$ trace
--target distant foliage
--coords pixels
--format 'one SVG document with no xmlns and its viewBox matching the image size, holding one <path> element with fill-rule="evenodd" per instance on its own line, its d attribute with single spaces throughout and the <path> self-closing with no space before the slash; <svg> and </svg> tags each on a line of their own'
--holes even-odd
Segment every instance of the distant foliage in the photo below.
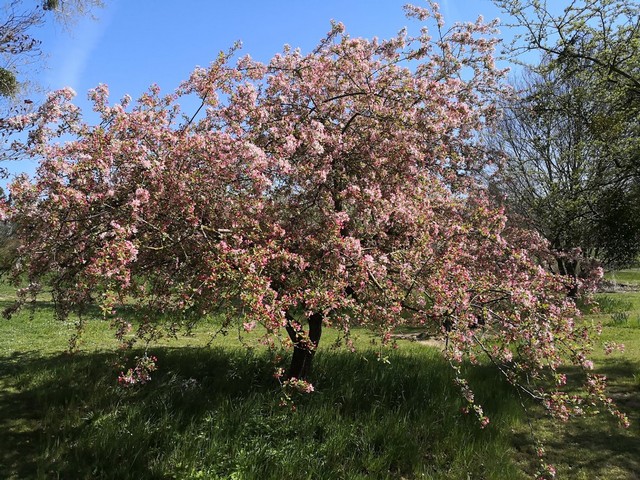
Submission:
<svg viewBox="0 0 640 480">
<path fill-rule="evenodd" d="M 16 94 L 18 90 L 18 83 L 15 74 L 9 70 L 5 68 L 0 68 L 0 95 L 5 96 L 12 96 Z"/>
<path fill-rule="evenodd" d="M 499 131 L 499 142 L 507 154 L 506 167 L 501 187 L 506 195 L 509 209 L 524 218 L 560 252 L 565 254 L 580 247 L 583 258 L 596 259 L 614 268 L 632 264 L 640 253 L 640 126 L 640 9 L 637 0 L 572 0 L 568 2 L 494 0 L 509 17 L 508 21 L 518 34 L 510 50 L 513 61 L 523 61 L 525 52 L 537 52 L 541 62 L 528 65 L 523 79 L 516 84 L 517 97 L 505 107 L 507 113 Z M 570 275 L 578 275 L 579 264 L 564 265 Z"/>
<path fill-rule="evenodd" d="M 5 273 L 10 273 L 15 266 L 18 256 L 18 250 L 19 242 L 17 238 L 14 234 L 12 226 L 9 224 L 0 225 L 0 274 Z"/>
</svg>

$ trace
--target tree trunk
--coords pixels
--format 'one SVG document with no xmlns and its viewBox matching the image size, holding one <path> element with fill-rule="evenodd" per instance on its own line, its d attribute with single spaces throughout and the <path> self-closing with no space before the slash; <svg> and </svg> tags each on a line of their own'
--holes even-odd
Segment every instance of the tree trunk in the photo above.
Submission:
<svg viewBox="0 0 640 480">
<path fill-rule="evenodd" d="M 293 318 L 287 313 L 287 318 L 288 322 L 286 328 L 290 338 L 294 345 L 294 349 L 292 359 L 289 370 L 287 374 L 287 379 L 295 378 L 303 380 L 307 379 L 311 371 L 312 361 L 320 340 L 322 331 L 323 314 L 319 313 L 315 313 L 308 318 L 309 328 L 308 336 L 302 331 L 296 330 L 292 323 Z"/>
<path fill-rule="evenodd" d="M 558 264 L 559 274 L 570 277 L 572 279 L 572 283 L 567 292 L 568 297 L 573 299 L 577 298 L 578 294 L 578 260 L 566 260 L 562 259 L 558 260 Z"/>
</svg>

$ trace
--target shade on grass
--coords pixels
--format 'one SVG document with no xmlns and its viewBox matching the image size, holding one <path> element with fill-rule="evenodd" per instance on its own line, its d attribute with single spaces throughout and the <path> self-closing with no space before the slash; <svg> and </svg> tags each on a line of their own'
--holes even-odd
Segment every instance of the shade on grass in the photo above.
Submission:
<svg viewBox="0 0 640 480">
<path fill-rule="evenodd" d="M 471 478 L 504 479 L 520 478 L 536 470 L 531 441 L 517 398 L 491 368 L 474 369 L 470 380 L 492 423 L 482 431 L 474 418 L 460 413 L 462 404 L 448 368 L 436 350 L 403 341 L 398 351 L 384 351 L 387 362 L 378 360 L 379 349 L 372 349 L 363 333 L 357 354 L 331 349 L 329 340 L 320 350 L 313 374 L 316 393 L 294 397 L 296 411 L 279 405 L 283 394 L 273 376 L 273 356 L 262 350 L 244 351 L 230 335 L 216 340 L 214 348 L 199 348 L 210 339 L 206 323 L 189 338 L 151 350 L 160 360 L 151 382 L 139 388 L 123 389 L 116 384 L 118 356 L 106 321 L 88 318 L 83 352 L 72 356 L 63 353 L 74 324 L 54 321 L 50 304 L 40 302 L 31 316 L 26 310 L 10 320 L 0 322 L 0 448 L 0 478 L 267 478 L 422 478 L 447 479 Z M 563 425 L 535 418 L 535 431 L 546 444 L 548 457 L 564 478 L 630 478 L 638 470 L 640 381 L 640 330 L 633 321 L 623 327 L 611 323 L 610 314 L 587 317 L 586 321 L 604 320 L 603 341 L 620 341 L 628 346 L 625 355 L 595 356 L 596 372 L 608 375 L 614 397 L 632 420 L 632 429 L 623 432 L 610 417 L 602 415 Z M 635 294 L 610 294 L 614 310 L 631 305 L 630 317 L 639 315 Z"/>
<path fill-rule="evenodd" d="M 2 359 L 0 365 L 6 375 L 0 400 L 0 423 L 5 445 L 13 445 L 1 453 L 0 477 L 7 478 L 48 477 L 73 478 L 396 478 L 474 478 L 517 478 L 518 472 L 509 458 L 510 448 L 503 431 L 517 417 L 517 405 L 494 374 L 478 370 L 480 391 L 495 424 L 482 431 L 475 420 L 460 413 L 461 403 L 446 365 L 431 351 L 420 346 L 420 354 L 401 352 L 390 355 L 388 364 L 378 361 L 376 353 L 320 352 L 315 372 L 317 392 L 294 397 L 295 405 L 280 406 L 282 392 L 272 376 L 273 366 L 269 353 L 228 348 L 163 348 L 158 354 L 163 366 L 150 383 L 140 388 L 126 389 L 117 386 L 112 365 L 117 357 L 113 352 L 72 355 L 17 354 Z"/>
</svg>

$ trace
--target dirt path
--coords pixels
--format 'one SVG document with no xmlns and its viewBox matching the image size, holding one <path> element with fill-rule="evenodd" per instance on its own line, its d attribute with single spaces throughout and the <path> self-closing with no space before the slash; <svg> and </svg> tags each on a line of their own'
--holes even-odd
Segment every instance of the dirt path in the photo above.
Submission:
<svg viewBox="0 0 640 480">
<path fill-rule="evenodd" d="M 441 336 L 436 336 L 429 334 L 425 332 L 420 332 L 416 333 L 404 333 L 391 335 L 393 339 L 400 340 L 406 340 L 419 343 L 422 345 L 433 347 L 440 349 L 445 349 L 445 338 Z"/>
</svg>

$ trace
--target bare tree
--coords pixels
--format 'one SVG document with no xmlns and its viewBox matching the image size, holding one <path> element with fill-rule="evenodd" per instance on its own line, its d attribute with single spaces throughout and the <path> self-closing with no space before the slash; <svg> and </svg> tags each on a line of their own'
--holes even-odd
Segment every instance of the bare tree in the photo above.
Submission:
<svg viewBox="0 0 640 480">
<path fill-rule="evenodd" d="M 523 52 L 539 51 L 546 61 L 528 67 L 544 76 L 547 71 L 562 81 L 570 82 L 573 77 L 579 76 L 592 98 L 597 98 L 609 107 L 590 119 L 593 141 L 616 162 L 618 180 L 625 182 L 628 176 L 640 176 L 640 125 L 637 120 L 640 116 L 640 5 L 638 0 L 571 0 L 566 7 L 560 9 L 557 2 L 542 0 L 494 0 L 495 4 L 512 18 L 511 26 L 518 32 L 509 50 L 512 60 L 523 62 Z"/>
<path fill-rule="evenodd" d="M 571 0 L 565 8 L 547 0 L 493 0 L 511 19 L 511 25 L 518 33 L 508 52 L 512 60 L 525 65 L 526 73 L 517 88 L 520 93 L 515 101 L 505 108 L 505 115 L 497 140 L 507 154 L 508 161 L 502 176 L 502 191 L 509 195 L 508 203 L 510 210 L 525 219 L 547 238 L 558 251 L 566 253 L 580 247 L 586 256 L 619 265 L 633 260 L 640 250 L 640 208 L 637 201 L 640 190 L 640 85 L 640 6 L 637 0 Z M 542 61 L 534 64 L 526 63 L 525 52 L 540 52 Z"/>
<path fill-rule="evenodd" d="M 604 96 L 595 95 L 589 82 L 581 76 L 566 77 L 546 67 L 536 71 L 526 70 L 516 87 L 518 94 L 504 109 L 504 115 L 494 138 L 497 148 L 504 152 L 506 159 L 498 178 L 497 188 L 504 195 L 506 205 L 514 221 L 519 220 L 534 228 L 546 238 L 557 253 L 555 268 L 561 273 L 573 276 L 580 275 L 580 264 L 583 259 L 597 259 L 608 264 L 623 264 L 633 260 L 640 250 L 640 205 L 632 200 L 640 194 L 640 185 L 636 177 L 629 174 L 614 154 L 615 148 L 602 141 L 601 122 L 610 117 L 613 107 Z"/>
<path fill-rule="evenodd" d="M 103 5 L 102 0 L 46 0 L 34 6 L 23 0 L 11 0 L 0 9 L 0 96 L 9 97 L 15 96 L 20 90 L 20 85 L 26 83 L 23 77 L 29 70 L 30 66 L 42 64 L 41 41 L 36 38 L 37 28 L 43 25 L 48 16 L 53 16 L 54 20 L 66 27 L 72 26 L 74 21 L 82 16 L 90 14 L 95 8 Z"/>
</svg>

